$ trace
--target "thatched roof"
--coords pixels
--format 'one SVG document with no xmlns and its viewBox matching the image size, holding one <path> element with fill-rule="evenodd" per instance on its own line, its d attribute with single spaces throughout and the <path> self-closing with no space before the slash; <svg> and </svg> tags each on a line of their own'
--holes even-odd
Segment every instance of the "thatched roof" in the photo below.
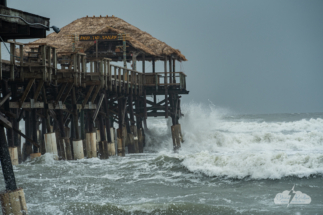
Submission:
<svg viewBox="0 0 323 215">
<path fill-rule="evenodd" d="M 72 52 L 71 40 L 67 37 L 72 34 L 93 34 L 116 33 L 126 33 L 129 39 L 128 42 L 133 47 L 143 52 L 147 55 L 155 56 L 158 58 L 166 55 L 169 56 L 175 56 L 178 60 L 182 61 L 186 61 L 185 57 L 180 51 L 169 46 L 165 43 L 153 37 L 149 34 L 130 24 L 119 18 L 115 17 L 83 17 L 72 22 L 61 29 L 60 33 L 51 33 L 45 38 L 34 41 L 33 43 L 46 43 L 50 45 L 54 46 L 58 48 L 58 52 Z M 83 47 L 85 52 L 89 49 L 94 46 L 94 41 L 76 42 L 76 47 Z"/>
</svg>

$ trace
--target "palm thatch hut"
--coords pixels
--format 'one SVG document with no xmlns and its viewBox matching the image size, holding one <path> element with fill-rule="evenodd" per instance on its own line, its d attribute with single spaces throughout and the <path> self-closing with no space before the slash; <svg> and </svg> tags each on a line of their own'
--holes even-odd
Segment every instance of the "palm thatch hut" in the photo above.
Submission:
<svg viewBox="0 0 323 215">
<path fill-rule="evenodd" d="M 166 56 L 179 61 L 185 61 L 187 60 L 183 54 L 177 49 L 171 47 L 165 43 L 153 37 L 149 34 L 130 24 L 119 18 L 113 16 L 111 17 L 106 16 L 104 17 L 88 17 L 88 16 L 76 20 L 61 29 L 60 33 L 51 33 L 45 38 L 34 41 L 33 43 L 46 43 L 57 48 L 58 52 L 71 52 L 77 50 L 87 54 L 87 59 L 94 58 L 96 54 L 96 45 L 95 41 L 78 41 L 79 35 L 108 34 L 112 33 L 115 34 L 120 34 L 125 33 L 127 36 L 127 61 L 131 60 L 131 56 L 134 52 L 138 56 L 137 60 L 142 60 L 141 56 L 145 55 L 145 60 L 164 60 Z M 122 61 L 123 54 L 118 47 L 118 46 L 122 45 L 122 41 L 98 41 L 98 57 L 105 57 L 110 58 L 114 61 Z M 72 42 L 71 37 L 75 37 L 76 39 L 75 43 Z M 29 51 L 30 45 L 25 51 Z"/>
</svg>

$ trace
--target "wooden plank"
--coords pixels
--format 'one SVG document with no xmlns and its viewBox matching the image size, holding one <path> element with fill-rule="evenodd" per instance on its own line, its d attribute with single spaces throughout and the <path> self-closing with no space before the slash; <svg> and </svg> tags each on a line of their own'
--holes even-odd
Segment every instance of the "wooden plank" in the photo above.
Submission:
<svg viewBox="0 0 323 215">
<path fill-rule="evenodd" d="M 97 105 L 96 107 L 96 104 L 91 104 L 91 107 L 89 104 L 85 104 L 84 107 L 80 104 L 77 104 L 76 106 L 78 110 L 87 109 L 93 109 L 91 110 L 96 109 Z"/>
<path fill-rule="evenodd" d="M 31 107 L 31 103 L 29 102 L 23 102 L 23 103 L 21 106 L 19 102 L 9 102 L 9 108 L 17 108 L 30 109 Z M 34 102 L 34 108 L 44 108 L 44 102 Z"/>
<path fill-rule="evenodd" d="M 94 122 L 96 118 L 102 104 L 102 102 L 104 98 L 105 95 L 102 93 L 101 93 L 99 101 L 95 112 L 92 119 L 93 119 Z"/>
<path fill-rule="evenodd" d="M 43 80 L 40 80 L 37 87 L 36 91 L 34 95 L 34 101 L 37 101 L 38 97 L 43 86 L 44 82 Z"/>
<path fill-rule="evenodd" d="M 65 94 L 62 99 L 62 103 L 66 103 L 65 102 L 71 90 L 74 85 L 74 83 L 69 83 L 69 85 Z"/>
<path fill-rule="evenodd" d="M 65 85 L 64 83 L 62 87 L 61 87 L 59 92 L 56 98 L 55 103 L 55 104 L 59 104 L 58 103 L 61 97 L 62 96 L 65 89 L 67 85 L 67 83 L 65 83 Z"/>
<path fill-rule="evenodd" d="M 10 98 L 11 94 L 11 92 L 7 94 L 0 102 L 0 106 L 2 106 L 5 102 L 6 100 Z"/>
<path fill-rule="evenodd" d="M 83 109 L 88 101 L 88 99 L 89 99 L 94 88 L 94 85 L 92 85 L 87 93 L 86 97 L 84 99 L 81 107 L 83 107 Z"/>
<path fill-rule="evenodd" d="M 34 145 L 34 146 L 39 148 L 40 146 L 35 142 L 27 136 L 24 134 L 19 130 L 14 127 L 12 127 L 13 131 L 14 131 L 23 137 L 27 140 Z"/>
<path fill-rule="evenodd" d="M 25 44 L 14 41 L 11 40 L 6 42 L 10 44 L 23 45 L 21 46 L 25 45 Z"/>
<path fill-rule="evenodd" d="M 93 95 L 92 98 L 91 103 L 93 104 L 94 103 L 97 96 L 101 88 L 101 87 L 99 84 L 97 87 L 96 85 L 96 90 Z"/>
<path fill-rule="evenodd" d="M 51 103 L 48 104 L 48 109 L 52 110 L 55 109 L 61 109 L 57 103 L 54 108 L 54 105 Z M 62 109 L 66 109 L 66 105 L 64 104 L 62 104 Z"/>
<path fill-rule="evenodd" d="M 35 79 L 30 79 L 26 88 L 19 102 L 19 103 L 20 109 L 21 107 L 28 95 L 31 88 L 35 81 Z"/>
<path fill-rule="evenodd" d="M 5 127 L 10 129 L 11 127 L 12 129 L 12 125 L 10 121 L 3 116 L 2 115 L 1 113 L 0 115 L 0 125 L 4 126 Z"/>
</svg>

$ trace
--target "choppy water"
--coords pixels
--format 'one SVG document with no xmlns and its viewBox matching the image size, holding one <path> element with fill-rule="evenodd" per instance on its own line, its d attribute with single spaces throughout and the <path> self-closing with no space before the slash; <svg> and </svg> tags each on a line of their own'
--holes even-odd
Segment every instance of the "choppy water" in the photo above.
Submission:
<svg viewBox="0 0 323 215">
<path fill-rule="evenodd" d="M 144 154 L 127 155 L 123 158 L 113 157 L 107 160 L 89 159 L 74 161 L 55 161 L 47 154 L 38 159 L 14 167 L 18 185 L 24 188 L 29 214 L 179 214 L 322 214 L 323 202 L 323 114 L 282 114 L 260 115 L 233 115 L 220 109 L 193 104 L 182 107 L 186 117 L 180 119 L 185 140 L 179 153 L 173 153 L 169 125 L 165 119 L 153 118 L 148 121 L 150 129 Z M 308 194 L 313 201 L 308 205 L 274 205 L 275 194 L 291 189 L 295 184 L 295 190 Z M 4 182 L 1 174 L 0 189 L 4 189 Z"/>
</svg>

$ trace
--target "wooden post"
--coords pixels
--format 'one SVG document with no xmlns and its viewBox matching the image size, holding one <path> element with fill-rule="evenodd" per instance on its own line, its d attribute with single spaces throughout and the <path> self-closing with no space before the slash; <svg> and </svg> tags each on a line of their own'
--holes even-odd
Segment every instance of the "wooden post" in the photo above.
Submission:
<svg viewBox="0 0 323 215">
<path fill-rule="evenodd" d="M 77 105 L 75 87 L 73 87 L 72 92 L 72 99 L 74 112 L 73 116 L 75 132 L 75 136 L 76 140 L 80 140 L 80 137 L 78 125 L 78 114 Z"/>
<path fill-rule="evenodd" d="M 40 151 L 42 155 L 46 153 L 46 151 L 44 137 L 43 135 L 47 134 L 46 133 L 46 118 L 42 118 L 41 135 L 42 133 L 41 138 L 41 151 Z M 42 110 L 44 116 L 47 114 L 44 114 L 46 111 L 46 109 L 44 109 Z"/>
<path fill-rule="evenodd" d="M 18 118 L 18 109 L 16 108 L 12 110 L 16 116 L 12 121 L 13 121 L 12 125 L 15 129 L 19 130 L 19 122 L 20 120 Z M 11 86 L 12 100 L 15 101 L 17 100 L 17 84 L 14 84 Z M 13 138 L 14 146 L 18 148 L 20 148 L 19 145 L 18 133 L 16 132 L 13 133 Z"/>
<path fill-rule="evenodd" d="M 164 63 L 164 81 L 165 97 L 165 118 L 168 118 L 168 93 L 167 78 L 167 56 L 165 56 Z"/>
<path fill-rule="evenodd" d="M 1 43 L 0 41 L 0 82 L 2 79 L 2 57 L 1 52 L 2 54 L 1 47 L 2 41 Z"/>
<path fill-rule="evenodd" d="M 112 142 L 111 133 L 110 126 L 111 128 L 109 117 L 110 119 L 109 110 L 108 99 L 108 95 L 106 92 L 106 95 L 104 99 L 104 105 L 106 112 L 106 120 L 104 121 L 106 121 L 105 125 L 106 123 L 106 127 L 107 139 L 108 143 L 111 143 Z"/>
<path fill-rule="evenodd" d="M 98 72 L 98 40 L 96 40 L 96 55 L 95 68 L 95 72 Z"/>
<path fill-rule="evenodd" d="M 126 34 L 122 34 L 123 42 L 123 56 L 124 68 L 127 68 L 126 53 Z"/>
<path fill-rule="evenodd" d="M 58 110 L 57 113 L 58 122 L 58 126 L 60 131 L 61 136 L 61 140 L 64 141 L 65 145 L 66 152 L 66 156 L 67 160 L 71 160 L 73 159 L 72 154 L 72 148 L 70 140 L 66 135 L 66 134 L 63 121 L 63 114 L 62 110 Z"/>
<path fill-rule="evenodd" d="M 7 134 L 8 146 L 10 147 L 14 147 L 14 145 L 13 132 L 11 128 L 7 128 Z M 10 95 L 11 93 L 9 92 L 8 81 L 3 80 L 2 83 L 2 91 L 3 97 Z M 11 113 L 11 111 L 9 105 L 9 98 L 4 102 L 3 106 L 5 111 Z M 9 119 L 13 125 L 13 120 L 15 120 L 16 119 L 9 118 Z"/>
<path fill-rule="evenodd" d="M 25 119 L 24 117 L 25 123 L 25 135 L 30 138 L 31 136 L 31 125 L 30 121 L 31 121 L 30 117 L 30 113 L 29 111 L 25 111 Z M 25 140 L 25 143 L 23 149 L 23 161 L 26 161 L 28 157 L 32 152 L 32 147 L 31 143 L 27 140 Z"/>
<path fill-rule="evenodd" d="M 123 127 L 123 107 L 124 109 L 123 104 L 124 103 L 122 98 L 120 99 L 118 99 L 118 121 L 119 126 L 117 134 L 117 139 L 118 141 L 117 146 L 117 150 L 118 156 L 125 156 L 124 145 L 124 141 L 123 139 L 125 135 L 124 136 Z"/>
<path fill-rule="evenodd" d="M 47 133 L 50 133 L 54 131 L 51 128 L 50 122 L 50 118 L 48 112 L 48 104 L 47 99 L 45 86 L 43 86 L 43 92 L 42 90 L 43 99 L 45 106 L 45 113 L 46 125 Z"/>
<path fill-rule="evenodd" d="M 155 60 L 153 57 L 152 64 L 152 72 L 155 73 Z M 154 104 L 156 104 L 156 94 L 154 94 Z M 155 79 L 156 84 L 157 83 L 157 79 Z"/>
<path fill-rule="evenodd" d="M 136 130 L 137 142 L 137 146 L 138 154 L 139 152 L 142 153 L 143 151 L 143 145 L 142 141 L 140 141 L 138 134 L 138 130 L 142 129 L 142 118 L 140 116 L 141 102 L 138 100 L 135 101 L 136 115 L 136 128 L 132 128 L 135 130 Z"/>
<path fill-rule="evenodd" d="M 103 117 L 99 117 L 99 122 L 100 136 L 100 140 L 101 140 L 99 144 L 99 151 L 101 155 L 100 158 L 103 159 L 107 159 L 108 157 L 108 153 L 107 149 L 108 143 L 106 140 L 104 124 L 103 119 Z"/>
<path fill-rule="evenodd" d="M 13 81 L 14 81 L 15 77 L 13 76 L 15 76 L 14 72 L 15 62 L 15 43 L 10 43 L 10 80 Z"/>
<path fill-rule="evenodd" d="M 32 121 L 33 131 L 32 135 L 33 137 L 33 141 L 37 143 L 38 141 L 38 137 L 37 133 L 38 129 L 37 110 L 36 108 L 32 108 Z M 33 86 L 32 99 L 35 94 L 36 92 L 36 85 L 34 84 Z M 38 153 L 38 148 L 34 146 L 33 147 L 33 153 Z M 34 102 L 36 102 L 35 100 Z"/>
<path fill-rule="evenodd" d="M 46 76 L 47 72 L 46 61 L 46 45 L 42 45 L 41 48 L 42 59 L 43 73 L 43 80 L 46 81 L 47 81 L 47 77 Z"/>
<path fill-rule="evenodd" d="M 169 81 L 170 85 L 172 82 L 172 77 L 173 73 L 172 68 L 173 70 L 172 63 L 172 59 L 170 55 L 169 60 Z M 169 87 L 172 88 L 171 86 Z"/>
<path fill-rule="evenodd" d="M 84 140 L 85 138 L 85 129 L 84 114 L 84 109 L 82 109 L 80 113 L 80 117 L 81 131 L 81 139 Z"/>
<path fill-rule="evenodd" d="M 145 128 L 146 130 L 147 124 L 146 120 L 147 118 L 147 109 L 146 94 L 146 90 L 144 87 L 143 94 L 144 100 L 143 104 L 144 108 L 144 117 L 143 117 Z M 145 84 L 146 84 L 145 71 L 145 55 L 143 55 L 143 66 L 142 64 L 143 70 L 143 88 Z"/>
<path fill-rule="evenodd" d="M 11 160 L 7 144 L 5 134 L 4 128 L 1 124 L 0 126 L 0 155 L 1 159 L 0 160 L 3 174 L 6 188 L 6 190 L 10 190 L 13 191 L 17 189 L 16 183 Z"/>
<path fill-rule="evenodd" d="M 174 57 L 173 62 L 173 83 L 176 83 L 176 67 L 175 66 L 176 60 Z"/>
</svg>

